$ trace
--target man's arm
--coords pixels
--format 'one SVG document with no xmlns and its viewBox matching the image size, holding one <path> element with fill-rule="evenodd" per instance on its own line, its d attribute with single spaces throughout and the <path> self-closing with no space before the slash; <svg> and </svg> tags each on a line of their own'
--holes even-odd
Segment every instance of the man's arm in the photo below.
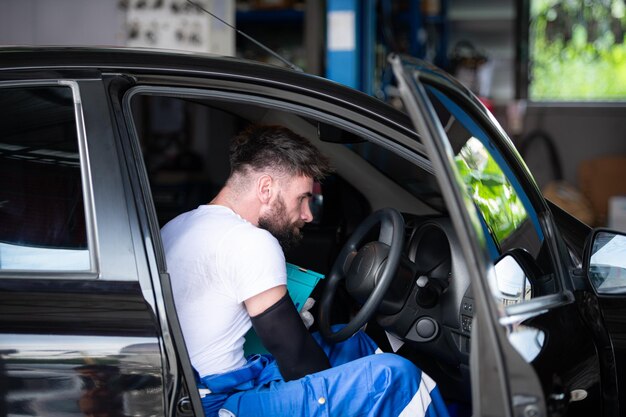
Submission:
<svg viewBox="0 0 626 417">
<path fill-rule="evenodd" d="M 287 292 L 286 285 L 279 285 L 279 286 L 271 288 L 244 301 L 245 306 L 250 317 L 259 315 L 282 298 Z"/>
<path fill-rule="evenodd" d="M 308 331 L 303 322 L 286 290 L 286 286 L 282 285 L 265 291 L 244 301 L 254 328 L 262 343 L 275 358 L 282 376 L 287 381 L 298 379 L 306 375 L 330 368 L 330 364 L 326 355 Z"/>
</svg>

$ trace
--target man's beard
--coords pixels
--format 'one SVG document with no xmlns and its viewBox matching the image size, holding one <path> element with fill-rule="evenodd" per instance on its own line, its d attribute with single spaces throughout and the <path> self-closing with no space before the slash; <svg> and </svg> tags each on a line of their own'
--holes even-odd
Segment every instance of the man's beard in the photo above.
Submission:
<svg viewBox="0 0 626 417">
<path fill-rule="evenodd" d="M 259 227 L 268 231 L 277 239 L 283 249 L 286 250 L 295 246 L 301 241 L 302 237 L 300 229 L 304 226 L 305 222 L 301 220 L 294 222 L 289 222 L 287 217 L 286 206 L 280 194 L 268 213 L 264 216 L 259 218 Z"/>
</svg>

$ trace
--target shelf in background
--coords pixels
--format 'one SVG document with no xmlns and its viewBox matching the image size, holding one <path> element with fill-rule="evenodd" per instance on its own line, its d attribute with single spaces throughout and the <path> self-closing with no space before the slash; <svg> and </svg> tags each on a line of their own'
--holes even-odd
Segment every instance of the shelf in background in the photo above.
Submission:
<svg viewBox="0 0 626 417">
<path fill-rule="evenodd" d="M 424 23 L 431 24 L 442 24 L 446 22 L 446 18 L 441 15 L 432 15 L 422 14 L 422 18 Z M 403 12 L 397 14 L 398 22 L 405 24 L 409 24 L 411 16 L 409 12 Z"/>
<path fill-rule="evenodd" d="M 236 10 L 236 21 L 238 24 L 253 23 L 279 23 L 302 24 L 304 21 L 304 17 L 305 13 L 304 10 L 294 9 L 256 9 L 252 10 Z"/>
<path fill-rule="evenodd" d="M 451 21 L 478 21 L 483 22 L 503 20 L 507 21 L 511 21 L 515 19 L 515 8 L 506 5 L 500 6 L 491 5 L 483 8 L 479 7 L 450 7 L 448 14 L 448 19 Z"/>
</svg>

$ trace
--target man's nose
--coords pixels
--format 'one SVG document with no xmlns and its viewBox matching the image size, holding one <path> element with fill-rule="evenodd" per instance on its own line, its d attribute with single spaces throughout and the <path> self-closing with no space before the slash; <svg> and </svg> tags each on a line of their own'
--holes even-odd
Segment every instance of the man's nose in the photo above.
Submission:
<svg viewBox="0 0 626 417">
<path fill-rule="evenodd" d="M 311 222 L 313 219 L 313 215 L 311 211 L 310 204 L 303 204 L 303 208 L 301 212 L 301 219 L 307 223 Z"/>
</svg>

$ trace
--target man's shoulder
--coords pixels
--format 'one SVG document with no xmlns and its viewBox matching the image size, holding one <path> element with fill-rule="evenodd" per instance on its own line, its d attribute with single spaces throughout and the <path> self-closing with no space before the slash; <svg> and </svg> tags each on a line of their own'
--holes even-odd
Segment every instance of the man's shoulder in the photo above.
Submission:
<svg viewBox="0 0 626 417">
<path fill-rule="evenodd" d="M 258 227 L 244 220 L 241 223 L 234 224 L 227 236 L 231 240 L 238 242 L 239 245 L 248 245 L 255 246 L 261 244 L 279 245 L 277 240 L 271 233 L 264 229 Z"/>
<path fill-rule="evenodd" d="M 231 227 L 235 226 L 246 221 L 226 207 L 211 205 L 201 205 L 196 208 L 178 215 L 163 226 L 162 231 L 173 229 L 185 229 L 201 227 L 209 227 L 214 228 L 221 225 Z"/>
<path fill-rule="evenodd" d="M 181 214 L 169 222 L 162 228 L 161 233 L 165 244 L 177 242 L 188 244 L 192 240 L 199 246 L 209 245 L 218 252 L 231 251 L 244 253 L 252 251 L 262 253 L 269 251 L 273 252 L 280 249 L 280 245 L 274 236 L 269 232 L 252 224 L 227 207 L 212 205 L 204 205 L 192 210 Z"/>
</svg>

